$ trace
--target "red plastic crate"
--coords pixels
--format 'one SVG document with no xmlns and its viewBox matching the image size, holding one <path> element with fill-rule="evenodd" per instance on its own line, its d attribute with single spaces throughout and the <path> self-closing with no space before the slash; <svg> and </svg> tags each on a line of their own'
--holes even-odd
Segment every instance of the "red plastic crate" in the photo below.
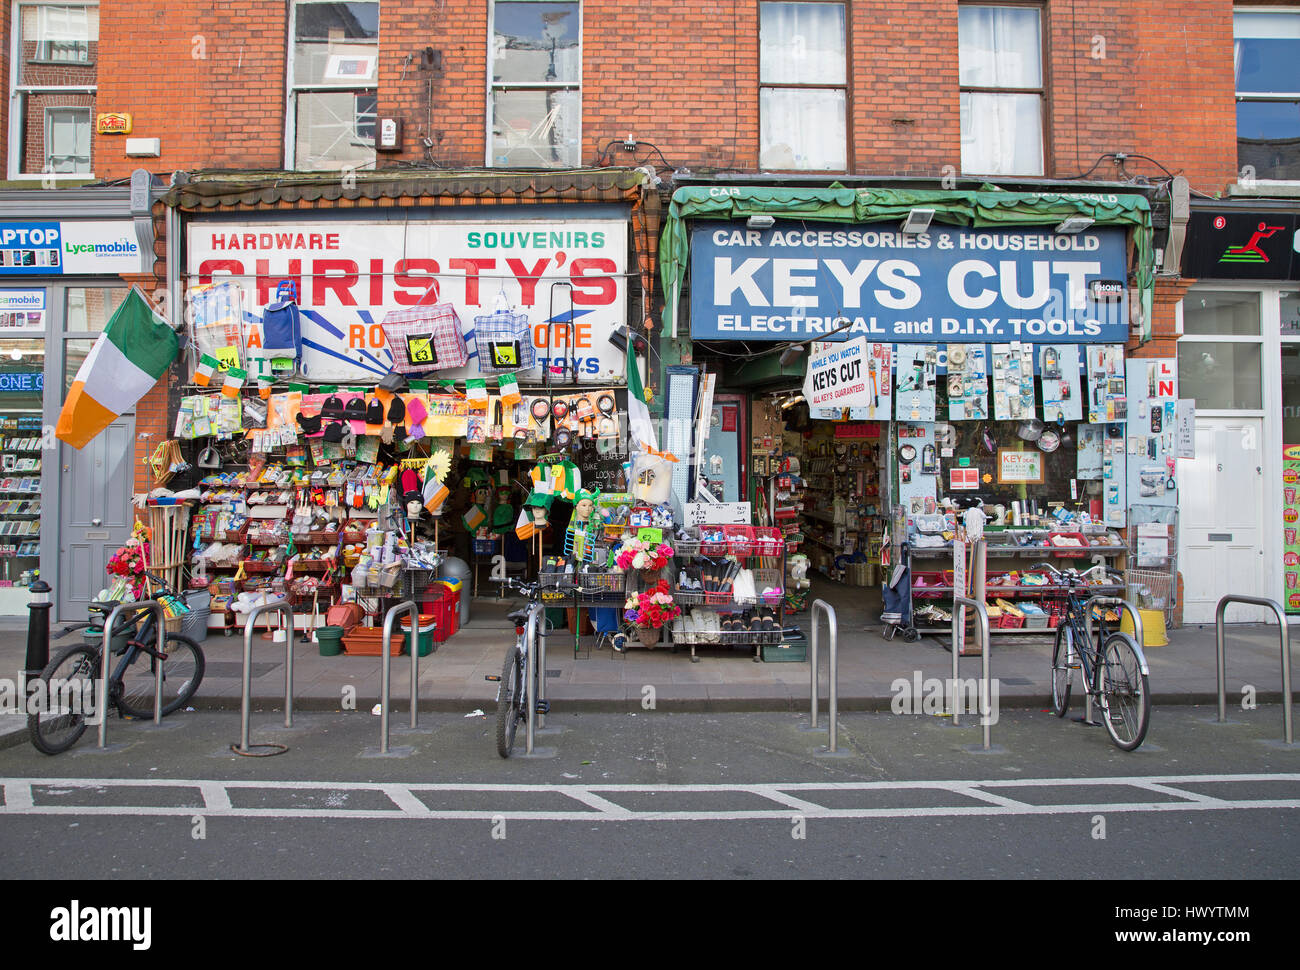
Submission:
<svg viewBox="0 0 1300 970">
<path fill-rule="evenodd" d="M 754 527 L 745 525 L 728 525 L 723 527 L 727 538 L 727 549 L 730 554 L 741 556 L 747 556 L 754 553 Z"/>
</svg>

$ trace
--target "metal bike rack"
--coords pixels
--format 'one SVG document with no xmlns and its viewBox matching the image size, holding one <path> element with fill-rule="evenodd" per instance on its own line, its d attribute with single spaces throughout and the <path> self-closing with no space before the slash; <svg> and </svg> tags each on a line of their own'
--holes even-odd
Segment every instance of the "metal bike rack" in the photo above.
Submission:
<svg viewBox="0 0 1300 970">
<path fill-rule="evenodd" d="M 543 612 L 540 622 L 537 625 L 537 637 L 538 653 L 537 660 L 538 682 L 537 696 L 538 706 L 545 707 L 546 693 L 546 663 L 548 623 Z M 545 729 L 545 713 L 538 713 L 537 730 Z M 580 617 L 577 624 L 581 626 Z"/>
<path fill-rule="evenodd" d="M 813 602 L 810 613 L 811 633 L 810 681 L 811 709 L 810 730 L 817 728 L 819 700 L 818 652 L 819 638 L 818 611 L 824 612 L 827 618 L 829 637 L 829 691 L 828 704 L 829 722 L 828 731 L 829 737 L 827 751 L 833 754 L 837 752 L 838 659 L 837 654 L 837 619 L 835 609 L 824 600 L 818 599 Z"/>
<path fill-rule="evenodd" d="M 126 613 L 134 613 L 148 609 L 155 622 L 157 635 L 156 650 L 162 655 L 165 644 L 165 613 L 162 604 L 155 599 L 121 604 L 110 613 L 105 623 L 102 650 L 102 667 L 98 703 L 99 722 L 98 729 L 98 747 L 102 750 L 107 744 L 108 700 L 108 685 L 112 635 L 117 618 Z M 155 659 L 155 692 L 154 722 L 157 726 L 161 722 L 163 662 Z"/>
<path fill-rule="evenodd" d="M 1094 619 L 1093 608 L 1096 605 L 1116 606 L 1128 612 L 1133 624 L 1133 639 L 1140 666 L 1141 672 L 1149 677 L 1150 673 L 1148 664 L 1143 650 L 1144 636 L 1143 622 L 1139 611 L 1128 601 L 1119 597 L 1102 595 L 1096 595 L 1085 601 L 1084 612 L 1090 636 Z M 1091 725 L 1093 721 L 1092 710 L 1093 699 L 1090 690 L 1085 690 L 1085 709 L 1084 722 Z"/>
<path fill-rule="evenodd" d="M 537 650 L 530 646 L 526 651 L 525 681 L 519 688 L 528 695 L 528 705 L 526 713 L 526 754 L 530 755 L 534 753 L 536 722 L 536 712 L 539 697 L 532 692 L 532 685 L 537 672 Z M 540 614 L 542 623 L 546 622 L 544 611 L 530 609 L 525 631 L 525 643 L 531 645 L 537 641 L 536 633 Z"/>
<path fill-rule="evenodd" d="M 407 600 L 393 606 L 386 612 L 383 625 L 381 645 L 381 735 L 380 754 L 389 754 L 389 708 L 391 673 L 391 642 L 394 626 L 398 616 L 406 612 L 411 618 L 412 628 L 410 642 L 410 728 L 417 727 L 418 701 L 418 661 L 419 653 L 418 640 L 419 624 L 417 604 L 412 600 Z"/>
<path fill-rule="evenodd" d="M 241 691 L 241 739 L 238 745 L 231 744 L 231 750 L 240 755 L 263 757 L 282 753 L 288 750 L 286 745 L 275 743 L 250 745 L 251 685 L 252 642 L 256 620 L 264 614 L 274 612 L 286 617 L 286 631 L 285 728 L 292 727 L 294 619 L 294 612 L 286 599 L 253 607 L 245 623 Z M 260 755 L 251 751 L 249 747 L 269 749 Z"/>
<path fill-rule="evenodd" d="M 1216 646 L 1218 701 L 1218 723 L 1226 723 L 1225 656 L 1224 618 L 1227 606 L 1231 603 L 1248 604 L 1271 608 L 1278 620 L 1283 694 L 1283 732 L 1285 744 L 1293 744 L 1292 700 L 1289 633 L 1284 611 L 1277 602 L 1266 598 L 1228 594 L 1219 599 L 1216 611 Z"/>
<path fill-rule="evenodd" d="M 959 667 L 959 623 L 964 625 L 964 617 L 958 607 L 967 607 L 974 611 L 977 621 L 977 631 L 981 648 L 981 690 L 980 703 L 984 751 L 991 748 L 990 694 L 991 642 L 989 620 L 986 605 L 981 601 L 961 596 L 953 595 L 952 639 L 952 666 L 950 712 L 953 726 L 959 726 L 960 706 L 958 699 Z"/>
</svg>

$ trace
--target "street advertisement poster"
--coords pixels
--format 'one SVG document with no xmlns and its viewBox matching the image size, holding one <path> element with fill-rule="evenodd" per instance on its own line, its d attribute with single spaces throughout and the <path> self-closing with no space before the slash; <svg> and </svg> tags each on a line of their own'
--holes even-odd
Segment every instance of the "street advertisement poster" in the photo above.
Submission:
<svg viewBox="0 0 1300 970">
<path fill-rule="evenodd" d="M 1285 446 L 1283 450 L 1283 501 L 1284 575 L 1286 591 L 1285 609 L 1289 613 L 1300 613 L 1300 461 L 1300 444 Z"/>
<path fill-rule="evenodd" d="M 950 421 L 973 420 L 985 420 L 988 416 L 987 360 L 985 347 L 981 344 L 950 344 L 947 348 L 947 386 Z"/>
<path fill-rule="evenodd" d="M 1127 421 L 1127 410 L 1123 345 L 1098 345 L 1087 347 L 1086 352 L 1088 404 L 1089 410 L 1088 422 L 1096 424 Z"/>
<path fill-rule="evenodd" d="M 137 241 L 133 222 L 129 220 L 112 221 L 22 222 L 0 222 L 0 276 L 107 275 L 143 272 L 142 252 Z M 150 252 L 147 257 L 150 267 L 154 256 Z"/>
<path fill-rule="evenodd" d="M 1080 424 L 1076 430 L 1077 443 L 1076 462 L 1076 478 L 1083 480 L 1097 480 L 1103 478 L 1102 458 L 1103 426 Z"/>
<path fill-rule="evenodd" d="M 1035 417 L 1035 392 L 1033 351 L 1031 345 L 1018 343 L 994 344 L 992 348 L 992 380 L 995 416 L 997 420 L 1020 420 Z"/>
<path fill-rule="evenodd" d="M 556 383 L 622 383 L 626 356 L 608 338 L 626 319 L 627 228 L 620 219 L 542 219 L 409 221 L 395 217 L 391 221 L 229 222 L 198 220 L 188 226 L 186 270 L 193 285 L 232 279 L 243 288 L 246 352 L 251 379 L 268 374 L 269 358 L 262 354 L 262 309 L 273 301 L 281 279 L 295 283 L 302 330 L 302 378 L 313 382 L 372 383 L 389 372 L 393 359 L 381 325 L 387 313 L 424 304 L 451 304 L 459 318 L 469 358 L 467 366 L 434 371 L 435 379 L 461 379 L 498 373 L 488 362 L 481 371 L 474 322 L 501 307 L 526 317 L 526 338 L 532 345 L 535 366 L 518 371 L 520 383 L 540 383 L 547 368 Z"/>
<path fill-rule="evenodd" d="M 936 225 L 926 232 L 908 235 L 891 226 L 782 222 L 764 231 L 732 225 L 698 224 L 691 234 L 691 334 L 694 339 L 785 341 L 812 339 L 847 325 L 845 333 L 831 339 L 862 337 L 889 343 L 1025 341 L 1124 342 L 1129 328 L 1125 231 L 1120 228 L 1098 228 L 1074 234 L 1059 234 L 1048 228 L 993 229 Z"/>
<path fill-rule="evenodd" d="M 1128 360 L 1127 365 L 1129 419 L 1126 426 L 1128 461 L 1128 490 L 1134 504 L 1161 506 L 1177 506 L 1175 436 L 1177 396 L 1177 362 L 1175 358 L 1142 358 Z"/>
<path fill-rule="evenodd" d="M 1055 424 L 1082 420 L 1082 402 L 1079 391 L 1079 380 L 1081 363 L 1078 344 L 1050 344 L 1040 347 L 1039 366 L 1042 388 L 1042 417 L 1046 423 Z"/>
<path fill-rule="evenodd" d="M 936 394 L 938 359 L 938 345 L 929 344 L 900 344 L 896 349 L 895 415 L 900 420 L 932 422 L 936 419 Z"/>
</svg>

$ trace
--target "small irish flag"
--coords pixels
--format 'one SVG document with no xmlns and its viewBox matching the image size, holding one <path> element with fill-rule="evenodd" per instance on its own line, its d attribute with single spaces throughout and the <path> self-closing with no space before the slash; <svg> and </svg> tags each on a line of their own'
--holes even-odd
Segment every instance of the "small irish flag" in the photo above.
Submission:
<svg viewBox="0 0 1300 970">
<path fill-rule="evenodd" d="M 163 376 L 179 351 L 178 339 L 169 323 L 152 308 L 138 288 L 133 288 L 115 312 L 80 366 L 57 422 L 55 437 L 80 450 L 125 411 L 130 410 Z"/>
<path fill-rule="evenodd" d="M 219 367 L 219 361 L 211 356 L 204 354 L 200 358 L 193 377 L 193 383 L 202 386 L 208 386 L 214 374 Z"/>
<path fill-rule="evenodd" d="M 222 395 L 228 397 L 238 397 L 247 375 L 247 370 L 231 367 L 225 373 L 221 390 Z"/>
</svg>

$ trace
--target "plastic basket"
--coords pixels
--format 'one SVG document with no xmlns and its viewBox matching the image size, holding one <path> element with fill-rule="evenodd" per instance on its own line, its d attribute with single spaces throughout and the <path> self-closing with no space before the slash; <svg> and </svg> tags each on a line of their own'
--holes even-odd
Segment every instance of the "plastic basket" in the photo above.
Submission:
<svg viewBox="0 0 1300 970">
<path fill-rule="evenodd" d="M 754 531 L 754 547 L 753 554 L 764 557 L 781 555 L 784 539 L 780 529 L 776 527 L 756 527 Z"/>
<path fill-rule="evenodd" d="M 754 530 L 752 526 L 744 525 L 728 525 L 723 528 L 727 539 L 727 548 L 729 553 L 738 556 L 747 556 L 752 554 L 754 550 Z"/>
</svg>

